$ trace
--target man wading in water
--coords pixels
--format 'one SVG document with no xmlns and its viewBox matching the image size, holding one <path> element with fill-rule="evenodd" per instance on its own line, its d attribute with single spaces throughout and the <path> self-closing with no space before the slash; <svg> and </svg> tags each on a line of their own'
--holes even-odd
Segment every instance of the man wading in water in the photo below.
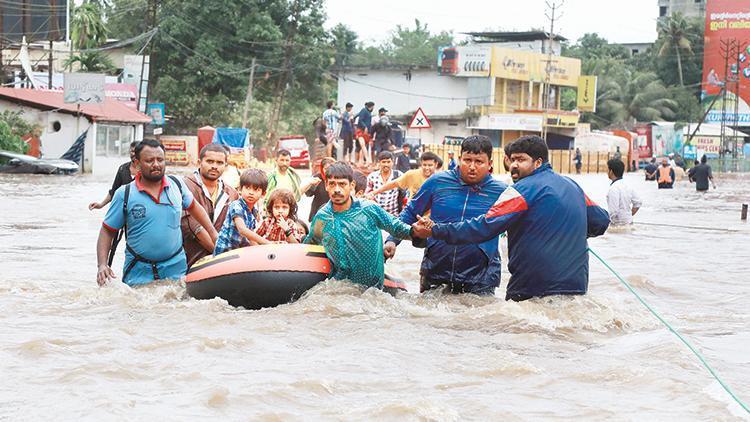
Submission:
<svg viewBox="0 0 750 422">
<path fill-rule="evenodd" d="M 181 279 L 187 272 L 187 263 L 183 248 L 180 221 L 183 209 L 196 218 L 215 243 L 217 233 L 204 209 L 196 203 L 190 191 L 183 188 L 180 181 L 174 176 L 165 177 L 165 158 L 164 147 L 157 140 L 144 140 L 136 147 L 135 156 L 139 171 L 134 181 L 120 188 L 116 191 L 99 233 L 97 245 L 97 282 L 102 285 L 117 276 L 107 264 L 107 258 L 113 238 L 119 229 L 126 228 L 126 246 L 123 281 L 130 286 L 141 285 L 160 279 Z"/>
<path fill-rule="evenodd" d="M 428 218 L 422 218 L 414 228 L 415 235 L 421 237 L 429 235 L 450 244 L 468 244 L 493 240 L 504 231 L 508 232 L 509 269 L 511 277 L 506 294 L 506 300 L 522 301 L 534 297 L 586 294 L 588 285 L 588 253 L 587 238 L 602 235 L 609 225 L 609 214 L 590 200 L 573 180 L 554 173 L 548 161 L 548 150 L 544 140 L 537 136 L 523 136 L 506 147 L 510 157 L 510 170 L 514 185 L 506 189 L 486 214 L 466 221 L 455 223 L 434 223 Z"/>
<path fill-rule="evenodd" d="M 419 216 L 429 213 L 434 221 L 444 223 L 458 222 L 486 214 L 507 186 L 493 178 L 491 174 L 492 143 L 487 136 L 475 135 L 466 138 L 462 143 L 458 168 L 435 174 L 428 178 L 409 202 L 399 217 L 403 223 L 412 224 L 417 221 Z M 471 293 L 483 295 L 493 295 L 500 282 L 501 263 L 498 248 L 498 233 L 481 242 L 464 245 L 449 245 L 444 240 L 428 239 L 420 271 L 420 291 L 423 292 L 437 286 L 447 286 L 448 291 L 455 293 Z M 385 257 L 390 258 L 394 256 L 399 240 L 389 237 L 384 248 Z"/>
</svg>

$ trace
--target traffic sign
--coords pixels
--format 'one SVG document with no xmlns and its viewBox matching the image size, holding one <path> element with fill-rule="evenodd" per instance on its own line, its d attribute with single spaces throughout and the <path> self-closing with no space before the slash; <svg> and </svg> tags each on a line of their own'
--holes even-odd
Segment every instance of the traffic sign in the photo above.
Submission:
<svg viewBox="0 0 750 422">
<path fill-rule="evenodd" d="M 415 129 L 427 129 L 431 128 L 431 123 L 426 115 L 420 107 L 417 110 L 412 118 L 408 128 Z"/>
</svg>

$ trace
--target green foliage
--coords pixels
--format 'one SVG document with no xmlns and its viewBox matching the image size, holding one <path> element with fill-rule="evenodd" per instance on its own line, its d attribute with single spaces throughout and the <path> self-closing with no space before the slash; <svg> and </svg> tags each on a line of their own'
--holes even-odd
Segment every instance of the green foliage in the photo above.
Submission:
<svg viewBox="0 0 750 422">
<path fill-rule="evenodd" d="M 426 25 L 415 19 L 415 25 L 413 29 L 399 25 L 391 33 L 391 37 L 379 46 L 372 46 L 360 48 L 350 63 L 354 65 L 411 65 L 426 66 L 436 64 L 438 47 L 453 45 L 454 41 L 452 33 L 443 31 L 437 34 L 431 33 Z"/>
<path fill-rule="evenodd" d="M 117 74 L 117 69 L 107 55 L 101 52 L 96 51 L 94 52 L 87 52 L 75 54 L 68 57 L 64 63 L 65 69 L 69 71 L 73 70 L 74 65 L 78 64 L 80 71 L 85 72 L 98 73 Z"/>
<path fill-rule="evenodd" d="M 19 153 L 26 153 L 29 147 L 27 143 L 21 140 L 22 136 L 29 135 L 39 136 L 41 132 L 41 127 L 29 123 L 22 118 L 23 112 L 3 111 L 0 115 L 0 150 L 4 150 Z"/>
<path fill-rule="evenodd" d="M 103 12 L 101 7 L 98 2 L 89 1 L 85 1 L 79 6 L 75 6 L 71 4 L 73 8 L 71 22 L 71 37 L 74 48 L 79 49 L 95 48 L 106 41 L 108 32 L 103 19 Z"/>
</svg>

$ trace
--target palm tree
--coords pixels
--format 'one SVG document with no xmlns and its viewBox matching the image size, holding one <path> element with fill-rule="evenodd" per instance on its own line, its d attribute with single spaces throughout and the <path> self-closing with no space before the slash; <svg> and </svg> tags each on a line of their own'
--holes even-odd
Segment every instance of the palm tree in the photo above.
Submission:
<svg viewBox="0 0 750 422">
<path fill-rule="evenodd" d="M 108 32 L 103 20 L 103 12 L 98 3 L 89 0 L 85 0 L 80 6 L 76 7 L 71 4 L 71 7 L 74 7 L 72 15 L 71 26 L 71 34 L 74 48 L 81 49 L 94 48 L 100 45 L 106 41 Z"/>
<path fill-rule="evenodd" d="M 110 58 L 101 52 L 96 51 L 94 52 L 84 52 L 70 56 L 64 63 L 65 70 L 71 71 L 74 64 L 78 63 L 80 71 L 95 73 L 105 73 L 112 74 L 117 70 Z"/>
<path fill-rule="evenodd" d="M 659 56 L 664 56 L 670 53 L 670 50 L 674 50 L 677 59 L 678 71 L 680 86 L 684 86 L 681 52 L 683 50 L 692 55 L 692 50 L 690 41 L 688 37 L 689 25 L 682 14 L 676 13 L 658 22 L 658 29 L 659 37 L 662 42 L 662 45 L 658 52 Z"/>
</svg>

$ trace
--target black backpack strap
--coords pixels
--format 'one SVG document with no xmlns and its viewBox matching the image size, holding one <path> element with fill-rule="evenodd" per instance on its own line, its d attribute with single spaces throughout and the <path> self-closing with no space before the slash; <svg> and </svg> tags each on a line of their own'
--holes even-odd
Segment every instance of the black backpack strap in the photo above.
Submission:
<svg viewBox="0 0 750 422">
<path fill-rule="evenodd" d="M 183 192 L 182 184 L 176 176 L 172 175 L 168 175 L 168 176 L 177 186 L 182 196 Z"/>
<path fill-rule="evenodd" d="M 108 258 L 108 266 L 112 265 L 116 251 L 120 241 L 122 240 L 123 236 L 127 238 L 127 216 L 128 212 L 127 209 L 128 201 L 130 190 L 131 182 L 125 185 L 123 204 L 123 218 L 124 224 L 122 229 L 118 230 L 118 232 L 111 244 L 109 253 Z"/>
</svg>

